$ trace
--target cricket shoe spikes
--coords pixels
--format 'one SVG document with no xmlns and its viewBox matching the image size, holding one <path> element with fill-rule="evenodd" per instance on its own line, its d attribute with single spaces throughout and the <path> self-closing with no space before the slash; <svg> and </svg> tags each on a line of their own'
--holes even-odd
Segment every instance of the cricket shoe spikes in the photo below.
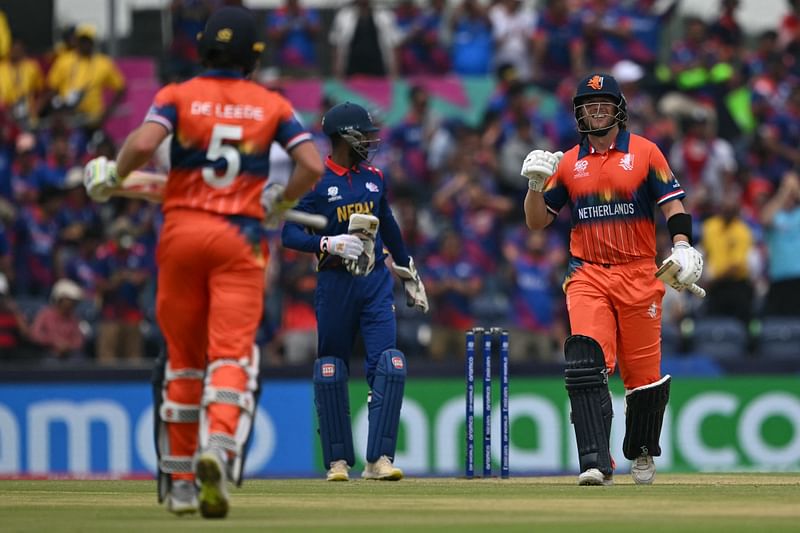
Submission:
<svg viewBox="0 0 800 533">
<path fill-rule="evenodd" d="M 373 463 L 367 463 L 362 475 L 362 479 L 372 480 L 395 481 L 401 480 L 403 478 L 403 474 L 402 470 L 394 466 L 391 459 L 387 456 L 383 455 L 378 460 Z"/>
<path fill-rule="evenodd" d="M 212 448 L 201 453 L 197 460 L 195 467 L 195 475 L 200 488 L 199 503 L 201 514 L 204 518 L 224 518 L 227 514 L 229 506 L 228 501 L 226 466 L 223 458 L 226 452 Z"/>
</svg>

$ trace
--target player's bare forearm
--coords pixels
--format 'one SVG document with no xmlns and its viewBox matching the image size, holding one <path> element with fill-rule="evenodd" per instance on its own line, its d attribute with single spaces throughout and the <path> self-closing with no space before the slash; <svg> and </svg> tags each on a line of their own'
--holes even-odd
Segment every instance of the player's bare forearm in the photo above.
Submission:
<svg viewBox="0 0 800 533">
<path fill-rule="evenodd" d="M 165 127 L 155 122 L 145 122 L 127 137 L 117 157 L 117 172 L 119 176 L 124 177 L 148 163 L 159 146 L 169 133 Z"/>
<path fill-rule="evenodd" d="M 535 230 L 542 229 L 551 223 L 554 217 L 547 209 L 544 200 L 543 193 L 529 190 L 525 198 L 524 207 L 526 223 L 529 229 Z"/>
<path fill-rule="evenodd" d="M 321 158 L 318 151 L 312 142 L 303 142 L 295 147 L 290 154 L 296 164 L 293 172 L 289 179 L 284 192 L 284 198 L 288 200 L 295 200 L 300 198 L 306 194 L 320 178 L 324 170 Z"/>
<path fill-rule="evenodd" d="M 669 220 L 673 215 L 681 213 L 687 213 L 681 200 L 673 200 L 661 205 L 662 212 L 666 220 Z M 673 243 L 680 241 L 691 242 L 690 237 L 692 236 L 681 234 L 680 233 L 673 236 Z"/>
</svg>

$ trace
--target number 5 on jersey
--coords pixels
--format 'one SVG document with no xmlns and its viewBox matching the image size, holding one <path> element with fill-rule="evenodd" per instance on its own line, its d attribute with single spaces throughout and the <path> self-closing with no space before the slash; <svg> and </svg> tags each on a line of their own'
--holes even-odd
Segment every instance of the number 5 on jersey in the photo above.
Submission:
<svg viewBox="0 0 800 533">
<path fill-rule="evenodd" d="M 243 128 L 239 126 L 220 124 L 214 124 L 209 145 L 206 155 L 207 160 L 214 162 L 224 157 L 227 164 L 224 174 L 219 175 L 213 166 L 206 166 L 202 168 L 202 177 L 207 184 L 214 188 L 224 188 L 229 186 L 239 173 L 241 166 L 241 158 L 239 152 L 234 146 L 223 144 L 224 141 L 240 141 L 243 137 Z"/>
</svg>

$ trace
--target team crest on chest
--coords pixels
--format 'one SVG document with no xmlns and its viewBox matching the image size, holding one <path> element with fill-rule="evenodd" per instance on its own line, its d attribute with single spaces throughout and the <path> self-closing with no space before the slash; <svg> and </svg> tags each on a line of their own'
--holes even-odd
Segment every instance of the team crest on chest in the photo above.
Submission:
<svg viewBox="0 0 800 533">
<path fill-rule="evenodd" d="M 379 192 L 379 186 L 372 182 L 366 182 L 365 186 L 368 191 L 375 193 Z"/>
<path fill-rule="evenodd" d="M 632 171 L 634 162 L 634 155 L 630 153 L 626 153 L 619 161 L 619 166 L 627 171 Z"/>
<path fill-rule="evenodd" d="M 574 174 L 574 178 L 581 178 L 585 177 L 589 175 L 588 171 L 589 161 L 585 159 L 581 159 L 576 162 L 573 169 Z"/>
</svg>

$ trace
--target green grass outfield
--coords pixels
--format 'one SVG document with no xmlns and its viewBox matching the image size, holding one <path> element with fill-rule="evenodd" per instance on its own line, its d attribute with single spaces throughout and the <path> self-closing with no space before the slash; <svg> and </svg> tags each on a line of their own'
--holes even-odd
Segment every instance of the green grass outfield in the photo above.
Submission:
<svg viewBox="0 0 800 533">
<path fill-rule="evenodd" d="M 560 531 L 579 530 L 593 532 L 654 531 L 768 531 L 800 531 L 800 474 L 662 474 L 654 486 L 634 486 L 628 476 L 619 476 L 614 487 L 577 487 L 575 476 L 474 480 L 442 478 L 410 478 L 396 483 L 355 480 L 345 483 L 329 483 L 322 480 L 248 480 L 242 489 L 232 491 L 232 508 L 227 520 L 204 520 L 196 516 L 176 518 L 156 503 L 153 481 L 0 481 L 0 532 L 18 531 L 51 533 L 71 531 L 138 532 L 222 530 L 231 531 L 285 530 L 398 531 Z"/>
</svg>

